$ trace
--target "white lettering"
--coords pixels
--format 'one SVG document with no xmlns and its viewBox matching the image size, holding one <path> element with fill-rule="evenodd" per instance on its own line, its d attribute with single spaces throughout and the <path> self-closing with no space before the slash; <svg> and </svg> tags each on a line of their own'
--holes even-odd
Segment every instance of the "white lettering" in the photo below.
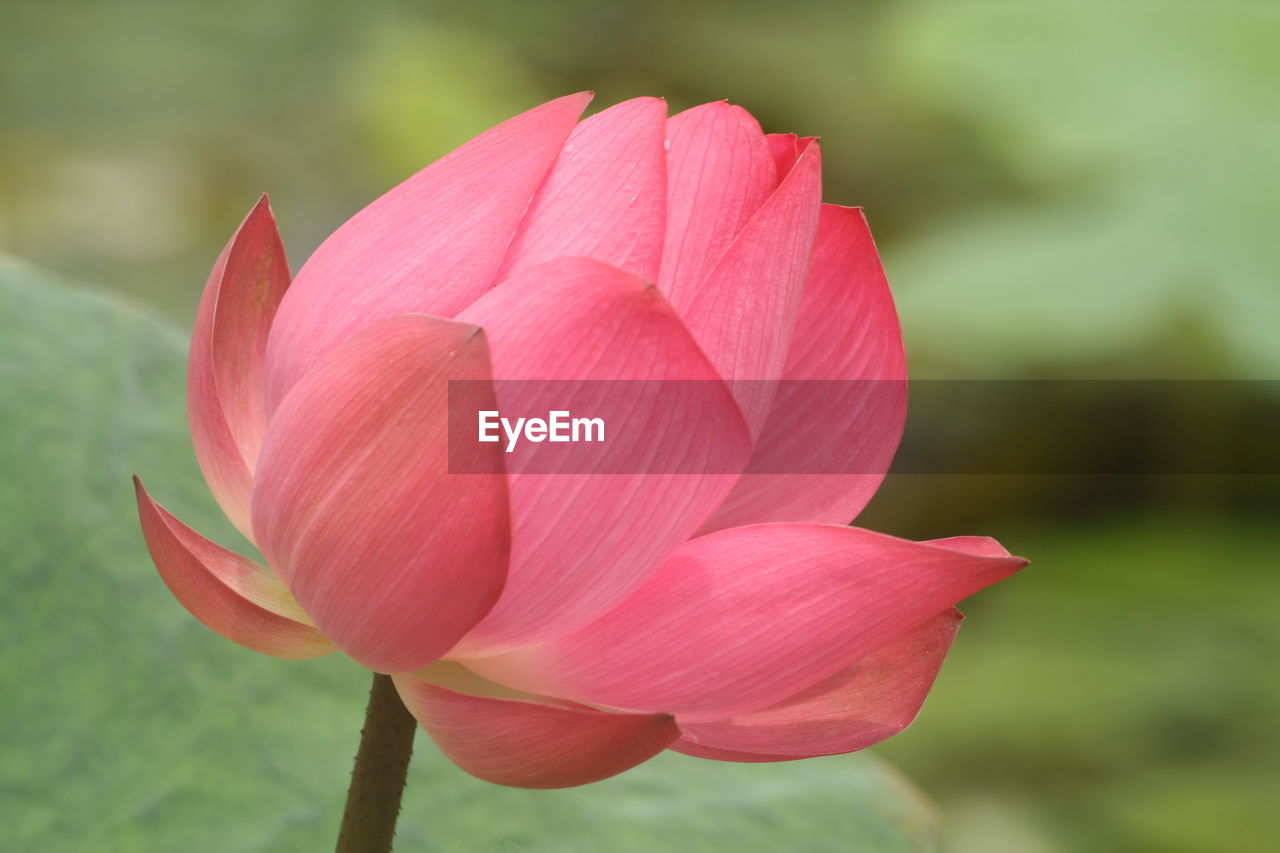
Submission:
<svg viewBox="0 0 1280 853">
<path fill-rule="evenodd" d="M 570 441 L 570 437 L 566 430 L 570 427 L 570 423 L 567 419 L 570 413 L 564 410 L 554 410 L 549 413 L 549 440 L 552 442 L 566 442 Z"/>
<path fill-rule="evenodd" d="M 499 413 L 495 410 L 486 410 L 478 412 L 478 442 L 484 442 L 495 443 L 499 441 L 498 433 L 490 434 L 490 429 L 495 429 L 499 427 L 499 422 L 495 420 Z"/>
<path fill-rule="evenodd" d="M 513 451 L 521 430 L 525 422 L 524 418 L 518 418 L 513 428 L 507 418 L 500 418 L 508 439 L 508 443 L 505 451 L 509 453 Z"/>
<path fill-rule="evenodd" d="M 573 418 L 572 423 L 572 442 L 582 441 L 589 442 L 597 441 L 604 442 L 604 418 Z M 582 427 L 585 437 L 579 439 L 579 427 Z M 590 428 L 596 429 L 596 437 L 592 439 Z"/>
<path fill-rule="evenodd" d="M 604 418 L 573 418 L 568 410 L 551 410 L 546 418 L 518 418 L 513 421 L 500 415 L 496 410 L 478 410 L 477 436 L 479 442 L 496 443 L 500 441 L 499 427 L 506 438 L 505 452 L 511 453 L 522 438 L 535 443 L 547 441 L 558 443 L 603 442 L 605 433 Z"/>
</svg>

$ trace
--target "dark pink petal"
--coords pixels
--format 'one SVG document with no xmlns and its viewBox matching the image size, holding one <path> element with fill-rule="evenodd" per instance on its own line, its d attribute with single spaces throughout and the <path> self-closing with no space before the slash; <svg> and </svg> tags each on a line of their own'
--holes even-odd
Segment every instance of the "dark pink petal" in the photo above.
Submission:
<svg viewBox="0 0 1280 853">
<path fill-rule="evenodd" d="M 695 288 L 675 287 L 668 292 L 672 303 L 716 369 L 726 380 L 746 380 L 730 383 L 754 436 L 759 436 L 772 404 L 776 380 L 782 375 L 800 303 L 819 220 L 821 185 L 820 149 L 816 143 L 807 146 L 788 175 L 749 220 L 706 277 Z"/>
<path fill-rule="evenodd" d="M 449 473 L 448 414 L 450 380 L 462 380 L 472 404 L 494 409 L 487 344 L 483 333 L 472 325 L 408 314 L 370 327 L 328 355 L 293 388 L 273 417 L 262 451 L 253 502 L 254 527 L 261 549 L 323 632 L 358 662 L 379 672 L 420 668 L 442 655 L 489 610 L 502 589 L 509 546 L 509 521 L 501 454 L 495 445 L 476 445 L 467 474 Z"/>
<path fill-rule="evenodd" d="M 891 294 L 867 223 L 859 209 L 823 205 L 812 261 L 779 390 L 747 472 L 704 531 L 769 521 L 847 523 L 865 506 L 883 479 L 902 436 L 907 406 L 906 365 L 901 332 Z"/>
<path fill-rule="evenodd" d="M 187 400 L 192 439 L 200 466 L 219 505 L 242 533 L 251 537 L 250 508 L 253 471 L 267 422 L 263 367 L 269 332 L 278 306 L 290 282 L 288 264 L 265 194 L 246 217 L 218 258 L 205 289 L 195 321 L 189 354 Z"/>
<path fill-rule="evenodd" d="M 720 101 L 698 106 L 675 115 L 667 123 L 668 150 L 667 159 L 668 194 L 664 247 L 659 281 L 671 302 L 678 307 L 692 300 L 704 280 L 739 233 L 777 185 L 777 174 L 770 148 L 757 121 L 745 109 Z"/>
<path fill-rule="evenodd" d="M 396 675 L 394 681 L 406 705 L 446 756 L 467 772 L 488 782 L 524 788 L 561 788 L 585 784 L 607 778 L 642 763 L 663 750 L 680 735 L 672 717 L 665 715 L 612 713 L 569 703 L 549 703 L 471 695 L 444 688 L 408 675 Z"/>
<path fill-rule="evenodd" d="M 751 452 L 749 438 L 732 396 L 656 287 L 611 266 L 590 259 L 561 259 L 515 275 L 461 314 L 459 318 L 484 327 L 489 335 L 500 411 L 509 415 L 565 409 L 577 415 L 602 417 L 609 430 L 600 468 L 540 474 L 532 464 L 540 454 L 592 452 L 584 444 L 521 444 L 508 456 L 513 533 L 510 572 L 501 601 L 450 657 L 475 656 L 566 633 L 601 615 L 636 588 L 678 544 L 686 539 L 722 501 Z"/>
<path fill-rule="evenodd" d="M 496 126 L 433 163 L 362 210 L 329 237 L 300 270 L 273 328 L 268 351 L 268 401 L 273 411 L 288 390 L 319 358 L 356 332 L 379 321 L 410 312 L 451 317 L 490 287 L 525 211 L 591 96 L 587 92 L 553 100 Z"/>
<path fill-rule="evenodd" d="M 581 122 L 570 135 L 558 159 L 538 191 L 508 253 L 497 279 L 501 281 L 522 270 L 559 257 L 591 257 L 627 270 L 651 281 L 657 278 L 661 256 L 667 178 L 664 151 L 666 104 L 661 99 L 645 97 L 625 101 Z"/>
<path fill-rule="evenodd" d="M 627 601 L 592 624 L 556 641 L 466 663 L 484 676 L 519 689 L 619 709 L 677 714 L 686 724 L 733 717 L 770 706 L 834 675 L 973 593 L 1017 571 L 1026 561 L 1013 557 L 981 556 L 848 527 L 797 524 L 763 525 L 719 531 L 684 544 Z"/>
<path fill-rule="evenodd" d="M 201 536 L 151 499 L 136 476 L 134 480 L 141 525 L 150 554 L 166 585 L 188 611 L 213 631 L 250 649 L 280 658 L 299 659 L 318 657 L 337 650 L 313 625 L 278 578 L 268 569 Z"/>
<path fill-rule="evenodd" d="M 674 746 L 677 751 L 725 760 L 783 760 L 796 757 L 837 754 L 860 750 L 902 731 L 916 718 L 963 618 L 957 609 L 952 608 L 932 618 L 839 673 L 770 708 L 729 719 L 681 725 L 683 736 Z M 706 754 L 702 750 L 727 751 L 753 757 L 727 758 L 722 754 Z"/>
</svg>

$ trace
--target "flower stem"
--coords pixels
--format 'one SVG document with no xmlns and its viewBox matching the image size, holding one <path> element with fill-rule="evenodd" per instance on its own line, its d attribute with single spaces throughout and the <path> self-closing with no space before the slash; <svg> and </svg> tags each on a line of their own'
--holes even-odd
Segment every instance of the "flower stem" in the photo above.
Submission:
<svg viewBox="0 0 1280 853">
<path fill-rule="evenodd" d="M 401 701 L 390 676 L 375 673 L 335 853 L 387 853 L 391 850 L 417 723 Z"/>
</svg>

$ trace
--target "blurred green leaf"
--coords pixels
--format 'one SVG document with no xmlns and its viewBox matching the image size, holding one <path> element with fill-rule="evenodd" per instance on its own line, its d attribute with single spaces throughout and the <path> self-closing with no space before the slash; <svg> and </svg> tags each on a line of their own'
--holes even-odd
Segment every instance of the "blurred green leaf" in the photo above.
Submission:
<svg viewBox="0 0 1280 853">
<path fill-rule="evenodd" d="M 993 587 L 961 606 L 969 617 L 927 703 L 916 737 L 895 738 L 882 750 L 947 802 L 946 838 L 958 853 L 1028 853 L 1037 849 L 1105 853 L 1270 853 L 1280 848 L 1280 828 L 1274 819 L 1280 739 L 1274 723 L 1280 706 L 1280 682 L 1272 676 L 1280 645 L 1275 603 L 1280 599 L 1280 574 L 1275 573 L 1276 538 L 1271 520 L 1169 513 L 1149 518 L 1133 512 L 1104 520 L 1075 519 L 1068 525 L 1004 523 L 1000 541 L 1033 561 L 1015 581 Z M 1193 478 L 1185 478 L 1185 488 L 1204 488 Z"/>
<path fill-rule="evenodd" d="M 212 635 L 172 600 L 148 562 L 134 516 L 129 475 L 138 471 L 160 499 L 197 527 L 228 543 L 236 539 L 205 491 L 189 450 L 182 403 L 184 340 L 165 323 L 92 292 L 71 289 L 43 274 L 5 260 L 0 267 L 0 464 L 6 481 L 0 493 L 0 538 L 5 556 L 0 612 L 0 706 L 0 820 L 7 848 L 42 851 L 267 851 L 328 849 L 336 830 L 367 689 L 367 673 L 342 657 L 290 664 L 255 655 Z M 917 851 L 933 846 L 934 813 L 908 783 L 867 755 L 789 763 L 733 766 L 670 754 L 612 780 L 569 791 L 531 792 L 500 788 L 468 777 L 440 756 L 422 736 L 402 815 L 399 850 L 556 851 Z"/>
<path fill-rule="evenodd" d="M 344 85 L 347 105 L 376 163 L 378 180 L 395 182 L 404 179 L 456 145 L 504 119 L 560 93 L 545 94 L 535 85 L 533 76 L 493 36 L 482 31 L 438 24 L 430 26 L 395 19 L 375 28 L 345 70 Z"/>
<path fill-rule="evenodd" d="M 1031 202 L 986 205 L 959 212 L 893 250 L 889 259 L 912 354 L 931 372 L 951 375 L 1013 373 L 1047 365 L 1109 362 L 1144 348 L 1160 349 L 1159 357 L 1133 372 L 1269 378 L 1280 368 L 1280 338 L 1273 327 L 1280 305 L 1274 270 L 1280 267 L 1280 244 L 1269 235 L 1280 213 L 1280 111 L 1269 107 L 1280 75 L 1280 6 L 1254 2 L 1006 2 L 935 2 L 903 5 L 890 33 L 893 78 L 904 100 L 964 114 L 1043 197 Z"/>
</svg>

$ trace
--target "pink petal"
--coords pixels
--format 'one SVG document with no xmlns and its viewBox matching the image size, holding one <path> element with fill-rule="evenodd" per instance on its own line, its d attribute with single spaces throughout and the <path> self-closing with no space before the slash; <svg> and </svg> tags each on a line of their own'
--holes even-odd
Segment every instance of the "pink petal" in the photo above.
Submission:
<svg viewBox="0 0 1280 853">
<path fill-rule="evenodd" d="M 685 543 L 624 604 L 579 631 L 548 643 L 466 663 L 481 674 L 517 689 L 625 710 L 674 713 L 689 723 L 733 717 L 774 704 L 834 675 L 969 595 L 1019 570 L 1026 562 L 1014 557 L 979 556 L 848 527 L 797 524 L 761 525 L 720 531 Z"/>
<path fill-rule="evenodd" d="M 996 557 L 1009 557 L 1011 553 L 997 541 L 989 537 L 971 536 L 959 536 L 931 540 L 927 540 L 924 544 L 945 548 L 963 553 L 977 556 Z"/>
<path fill-rule="evenodd" d="M 496 126 L 433 163 L 362 210 L 330 236 L 305 263 L 281 308 L 268 348 L 268 401 L 273 411 L 290 387 L 318 360 L 352 334 L 382 320 L 411 312 L 451 317 L 490 287 L 523 214 L 590 98 L 587 92 L 555 99 Z"/>
<path fill-rule="evenodd" d="M 767 134 L 766 138 L 777 169 L 778 181 L 782 181 L 794 167 L 801 153 L 812 143 L 816 141 L 817 137 L 800 137 L 792 132 L 785 134 Z"/>
<path fill-rule="evenodd" d="M 781 182 L 794 166 L 799 154 L 799 138 L 797 134 L 791 133 L 783 134 L 767 134 L 766 139 L 777 170 L 777 181 Z"/>
<path fill-rule="evenodd" d="M 663 750 L 680 735 L 671 716 L 613 713 L 566 703 L 554 704 L 470 695 L 434 685 L 411 676 L 397 674 L 394 681 L 406 705 L 446 756 L 467 772 L 488 782 L 524 788 L 561 788 L 585 784 L 607 778 L 642 763 Z"/>
<path fill-rule="evenodd" d="M 749 220 L 704 280 L 692 289 L 678 283 L 667 291 L 672 303 L 723 378 L 742 382 L 730 382 L 754 436 L 759 436 L 772 404 L 776 381 L 782 374 L 793 331 L 819 220 L 821 185 L 820 148 L 815 142 L 804 149 L 790 173 Z"/>
<path fill-rule="evenodd" d="M 769 761 L 805 756 L 840 754 L 860 750 L 902 731 L 916 718 L 963 618 L 957 609 L 952 608 L 932 618 L 830 678 L 770 708 L 729 719 L 682 725 L 682 736 L 673 748 L 687 754 L 724 760 Z M 750 756 L 726 758 L 722 751 Z"/>
<path fill-rule="evenodd" d="M 907 406 L 906 365 L 900 328 L 891 295 L 865 218 L 859 210 L 823 204 L 817 239 L 796 326 L 776 399 L 745 475 L 704 531 L 770 521 L 847 523 L 865 506 L 883 479 L 902 436 Z"/>
<path fill-rule="evenodd" d="M 770 148 L 756 120 L 745 109 L 720 101 L 698 106 L 675 115 L 667 123 L 668 152 L 667 157 L 668 199 L 663 258 L 658 280 L 672 303 L 678 307 L 693 300 L 698 288 L 739 233 L 777 185 L 777 174 Z"/>
<path fill-rule="evenodd" d="M 592 257 L 655 281 L 661 257 L 666 188 L 665 139 L 666 105 L 661 99 L 645 97 L 623 102 L 581 122 L 570 135 L 560 155 L 538 191 L 508 253 L 497 279 L 502 282 L 514 273 L 559 257 Z"/>
<path fill-rule="evenodd" d="M 513 532 L 510 572 L 502 600 L 450 657 L 484 654 L 565 633 L 601 615 L 636 588 L 671 550 L 690 535 L 723 500 L 750 453 L 750 440 L 733 398 L 658 290 L 635 276 L 591 259 L 563 259 L 525 271 L 498 287 L 459 316 L 489 332 L 500 411 L 505 415 L 563 409 L 578 415 L 601 416 L 609 429 L 606 459 L 595 470 L 569 469 L 548 476 L 531 463 L 556 452 L 590 453 L 583 444 L 525 444 L 517 447 L 508 462 Z"/>
<path fill-rule="evenodd" d="M 208 280 L 195 321 L 188 363 L 188 411 L 193 443 L 200 466 L 214 496 L 232 522 L 247 536 L 251 536 L 250 507 L 253 471 L 267 422 L 263 367 L 269 331 L 278 306 L 290 282 L 289 268 L 267 197 L 263 196 L 247 216 L 221 253 Z"/>
<path fill-rule="evenodd" d="M 277 577 L 268 569 L 201 536 L 151 499 L 137 477 L 133 478 L 142 528 L 152 559 L 169 589 L 190 613 L 215 632 L 250 649 L 280 658 L 299 659 L 318 657 L 336 651 L 335 647 L 316 629 Z"/>
<path fill-rule="evenodd" d="M 443 654 L 490 609 L 502 589 L 509 546 L 509 523 L 502 463 L 497 445 L 476 445 L 469 470 L 495 473 L 452 474 L 448 444 L 449 381 L 462 380 L 472 404 L 494 409 L 486 337 L 472 325 L 408 314 L 370 327 L 327 356 L 296 385 L 273 417 L 262 453 L 253 501 L 254 528 L 262 550 L 324 633 L 358 662 L 380 672 L 419 668 Z"/>
</svg>

